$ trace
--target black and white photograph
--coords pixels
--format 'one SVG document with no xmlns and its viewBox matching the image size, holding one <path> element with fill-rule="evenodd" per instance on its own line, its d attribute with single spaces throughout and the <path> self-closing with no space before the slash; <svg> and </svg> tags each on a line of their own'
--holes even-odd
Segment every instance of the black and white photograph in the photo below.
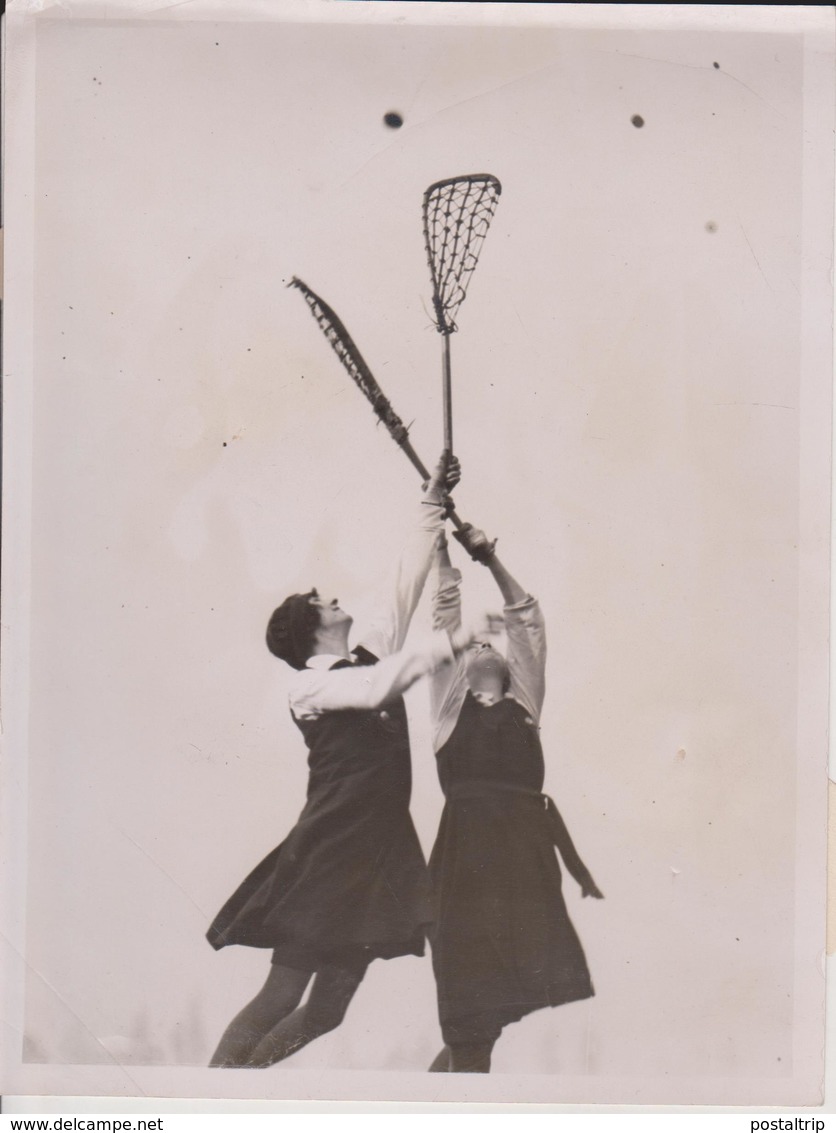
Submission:
<svg viewBox="0 0 836 1133">
<path fill-rule="evenodd" d="M 2 1092 L 67 1096 L 708 1106 L 818 1106 L 824 1091 L 831 482 L 834 12 L 825 8 L 383 2 L 12 3 L 6 16 L 2 764 Z"/>
</svg>

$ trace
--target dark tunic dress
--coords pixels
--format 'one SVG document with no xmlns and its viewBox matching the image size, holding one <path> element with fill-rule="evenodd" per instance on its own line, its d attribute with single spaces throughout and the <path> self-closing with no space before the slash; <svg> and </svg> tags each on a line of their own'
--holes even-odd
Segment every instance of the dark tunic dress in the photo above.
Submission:
<svg viewBox="0 0 836 1133">
<path fill-rule="evenodd" d="M 430 864 L 435 904 L 432 952 L 442 1033 L 446 1043 L 486 1042 L 497 1039 L 503 1026 L 535 1010 L 590 997 L 594 992 L 582 947 L 565 907 L 555 846 L 560 846 L 566 866 L 581 883 L 589 877 L 551 800 L 541 793 L 544 776 L 543 754 L 536 725 L 518 701 L 506 698 L 491 706 L 483 706 L 468 691 L 452 735 L 437 754 L 438 770 L 446 801 Z"/>
<path fill-rule="evenodd" d="M 312 971 L 328 965 L 359 967 L 374 959 L 423 954 L 431 903 L 426 866 L 410 814 L 411 770 L 407 718 L 403 699 L 397 698 L 380 711 L 353 709 L 327 712 L 312 720 L 295 719 L 309 749 L 309 779 L 306 804 L 289 836 L 258 865 L 221 909 L 206 935 L 215 949 L 235 943 L 274 950 L 273 962 Z M 363 649 L 357 649 L 358 664 L 371 664 L 377 659 Z"/>
</svg>

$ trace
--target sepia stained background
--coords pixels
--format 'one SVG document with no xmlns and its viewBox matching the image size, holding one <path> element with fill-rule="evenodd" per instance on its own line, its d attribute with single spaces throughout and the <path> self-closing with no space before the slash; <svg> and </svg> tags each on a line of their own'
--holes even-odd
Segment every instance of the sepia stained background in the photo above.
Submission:
<svg viewBox="0 0 836 1133">
<path fill-rule="evenodd" d="M 798 762 L 824 754 L 798 749 L 803 40 L 797 34 L 507 27 L 484 20 L 474 26 L 48 20 L 37 27 L 35 248 L 25 1025 L 26 1062 L 205 1065 L 224 1026 L 264 980 L 268 954 L 234 947 L 216 955 L 202 937 L 214 913 L 248 870 L 288 832 L 305 798 L 305 748 L 286 711 L 287 670 L 263 648 L 265 618 L 285 594 L 314 585 L 339 597 L 362 633 L 403 539 L 420 483 L 334 357 L 289 278 L 299 275 L 341 315 L 427 463 L 441 447 L 440 338 L 434 329 L 419 206 L 428 183 L 457 173 L 493 172 L 504 190 L 452 342 L 455 447 L 464 469 L 457 510 L 496 537 L 505 562 L 544 606 L 550 649 L 542 730 L 551 792 L 607 900 L 584 902 L 569 878 L 566 897 L 593 971 L 596 999 L 537 1014 L 508 1029 L 494 1054 L 494 1071 L 599 1078 L 700 1079 L 779 1078 L 793 1073 Z M 440 1046 L 429 959 L 375 963 L 340 1029 L 294 1057 L 293 1068 L 423 1070 Z M 429 853 L 442 804 L 429 745 L 425 689 L 410 692 L 416 826 Z M 471 609 L 498 607 L 489 580 L 453 546 Z M 400 130 L 383 124 L 388 110 L 404 116 Z"/>
</svg>

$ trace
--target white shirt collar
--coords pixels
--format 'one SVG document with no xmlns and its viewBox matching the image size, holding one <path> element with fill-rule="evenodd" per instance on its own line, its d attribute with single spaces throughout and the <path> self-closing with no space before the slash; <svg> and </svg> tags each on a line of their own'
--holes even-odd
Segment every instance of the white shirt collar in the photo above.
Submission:
<svg viewBox="0 0 836 1133">
<path fill-rule="evenodd" d="M 473 692 L 471 689 L 473 698 L 482 706 L 489 707 L 501 702 L 505 699 L 514 699 L 510 692 L 504 694 L 500 697 L 496 699 L 489 694 L 481 692 Z"/>
<path fill-rule="evenodd" d="M 306 668 L 321 671 L 329 670 L 332 666 L 338 662 L 348 660 L 344 657 L 339 655 L 325 654 L 315 654 L 309 658 L 306 664 Z"/>
<path fill-rule="evenodd" d="M 472 692 L 473 697 L 480 705 L 490 707 L 499 701 L 489 694 L 481 692 Z"/>
</svg>

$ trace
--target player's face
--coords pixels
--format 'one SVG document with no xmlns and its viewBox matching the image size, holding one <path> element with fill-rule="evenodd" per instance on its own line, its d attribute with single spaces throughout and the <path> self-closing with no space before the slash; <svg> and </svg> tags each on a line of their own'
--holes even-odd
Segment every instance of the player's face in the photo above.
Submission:
<svg viewBox="0 0 836 1133">
<path fill-rule="evenodd" d="M 314 592 L 313 596 L 309 600 L 310 604 L 314 606 L 319 610 L 320 626 L 326 628 L 352 622 L 352 617 L 340 607 L 337 598 L 327 599 Z"/>
<path fill-rule="evenodd" d="M 470 649 L 466 667 L 466 675 L 471 689 L 475 691 L 483 691 L 486 685 L 493 684 L 498 680 L 502 687 L 507 679 L 508 668 L 504 657 L 499 653 L 487 642 L 478 642 Z"/>
</svg>

